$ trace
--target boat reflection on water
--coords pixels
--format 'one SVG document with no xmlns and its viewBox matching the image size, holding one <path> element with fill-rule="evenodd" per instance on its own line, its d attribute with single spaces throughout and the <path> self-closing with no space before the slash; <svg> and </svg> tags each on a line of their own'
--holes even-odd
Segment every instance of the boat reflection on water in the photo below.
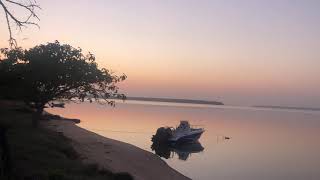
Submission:
<svg viewBox="0 0 320 180">
<path fill-rule="evenodd" d="M 172 158 L 173 158 L 175 154 L 177 154 L 179 159 L 182 160 L 186 161 L 191 155 L 193 153 L 198 153 L 203 151 L 204 149 L 200 142 L 196 141 L 197 142 L 183 143 L 174 144 L 160 143 L 154 143 L 151 145 L 151 149 L 159 156 L 167 159 Z"/>
</svg>

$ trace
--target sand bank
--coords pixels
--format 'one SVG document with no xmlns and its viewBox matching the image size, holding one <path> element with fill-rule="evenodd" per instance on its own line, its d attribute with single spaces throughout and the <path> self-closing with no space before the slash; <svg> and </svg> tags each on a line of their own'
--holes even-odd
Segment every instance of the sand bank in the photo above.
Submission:
<svg viewBox="0 0 320 180">
<path fill-rule="evenodd" d="M 170 167 L 159 157 L 149 152 L 127 143 L 122 142 L 104 137 L 77 126 L 74 122 L 59 120 L 52 120 L 45 123 L 45 126 L 56 131 L 61 132 L 67 137 L 72 140 L 72 144 L 77 152 L 78 152 L 85 163 L 95 163 L 102 167 L 110 170 L 113 172 L 127 172 L 134 176 L 135 180 L 191 180 Z"/>
</svg>

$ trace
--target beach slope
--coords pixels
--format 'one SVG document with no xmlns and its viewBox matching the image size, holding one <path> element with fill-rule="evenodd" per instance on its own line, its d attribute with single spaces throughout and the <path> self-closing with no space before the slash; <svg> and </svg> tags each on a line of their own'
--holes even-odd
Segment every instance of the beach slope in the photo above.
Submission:
<svg viewBox="0 0 320 180">
<path fill-rule="evenodd" d="M 159 157 L 151 153 L 129 144 L 104 137 L 77 126 L 74 122 L 70 121 L 57 120 L 53 120 L 46 122 L 46 126 L 50 129 L 63 133 L 67 137 L 71 139 L 75 150 L 78 152 L 85 163 L 97 163 L 100 167 L 108 169 L 115 173 L 122 172 L 127 172 L 133 176 L 137 180 L 191 180 L 170 167 Z"/>
</svg>

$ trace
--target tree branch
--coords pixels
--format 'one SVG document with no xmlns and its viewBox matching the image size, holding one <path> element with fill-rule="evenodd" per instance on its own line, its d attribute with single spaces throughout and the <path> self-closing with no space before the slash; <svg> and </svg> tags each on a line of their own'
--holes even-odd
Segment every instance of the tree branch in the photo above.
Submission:
<svg viewBox="0 0 320 180">
<path fill-rule="evenodd" d="M 15 38 L 13 37 L 12 32 L 12 28 L 11 21 L 13 21 L 21 31 L 22 27 L 26 27 L 29 25 L 33 25 L 38 27 L 39 29 L 40 27 L 37 22 L 31 21 L 32 18 L 36 18 L 39 22 L 40 20 L 40 19 L 35 12 L 36 9 L 41 9 L 39 5 L 38 5 L 36 1 L 29 1 L 29 4 L 25 4 L 11 0 L 0 0 L 0 4 L 4 11 L 8 27 L 9 35 L 9 44 L 11 48 L 16 48 L 17 46 L 17 42 Z M 28 11 L 29 13 L 28 17 L 24 20 L 21 20 L 14 15 L 12 13 L 7 7 L 7 5 L 3 2 L 7 2 L 8 4 L 12 4 L 16 6 L 24 9 Z"/>
</svg>

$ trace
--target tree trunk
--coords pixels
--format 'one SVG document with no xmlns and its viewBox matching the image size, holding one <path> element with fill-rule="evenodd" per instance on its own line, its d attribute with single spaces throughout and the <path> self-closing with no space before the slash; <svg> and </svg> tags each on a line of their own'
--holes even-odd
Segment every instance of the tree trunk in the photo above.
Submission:
<svg viewBox="0 0 320 180">
<path fill-rule="evenodd" d="M 45 106 L 39 106 L 41 107 L 37 107 L 35 113 L 34 111 L 32 122 L 34 128 L 35 126 L 35 128 L 39 126 L 39 121 L 41 120 L 44 107 Z"/>
</svg>

